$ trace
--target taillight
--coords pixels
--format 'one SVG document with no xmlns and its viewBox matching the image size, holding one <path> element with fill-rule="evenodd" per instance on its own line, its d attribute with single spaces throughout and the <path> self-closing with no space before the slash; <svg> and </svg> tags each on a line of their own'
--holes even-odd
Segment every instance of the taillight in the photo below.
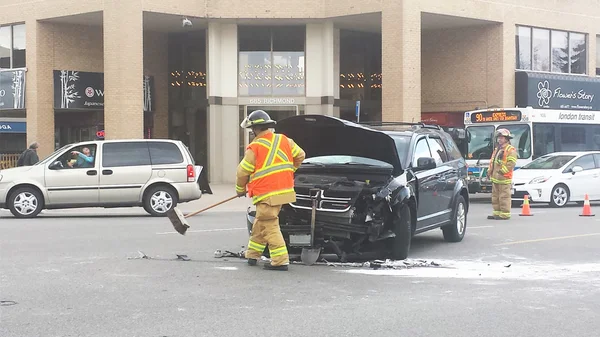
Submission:
<svg viewBox="0 0 600 337">
<path fill-rule="evenodd" d="M 194 182 L 195 180 L 195 173 L 194 166 L 192 165 L 187 165 L 187 181 L 190 182 Z"/>
</svg>

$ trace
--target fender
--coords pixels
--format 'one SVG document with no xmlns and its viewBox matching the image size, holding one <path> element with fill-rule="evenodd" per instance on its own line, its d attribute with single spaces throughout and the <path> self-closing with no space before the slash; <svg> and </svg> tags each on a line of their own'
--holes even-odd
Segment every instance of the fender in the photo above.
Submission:
<svg viewBox="0 0 600 337">
<path fill-rule="evenodd" d="M 454 189 L 452 197 L 451 204 L 453 207 L 452 212 L 454 212 L 454 206 L 456 203 L 458 197 L 464 190 L 466 197 L 465 195 L 465 200 L 467 208 L 467 212 L 468 211 L 469 201 L 469 195 L 468 184 L 465 178 L 463 177 L 456 181 L 457 182 Z"/>
</svg>

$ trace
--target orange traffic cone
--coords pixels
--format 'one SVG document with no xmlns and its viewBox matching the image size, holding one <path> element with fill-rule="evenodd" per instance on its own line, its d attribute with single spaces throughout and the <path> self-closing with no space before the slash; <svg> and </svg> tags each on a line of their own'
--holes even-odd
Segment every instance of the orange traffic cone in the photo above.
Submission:
<svg viewBox="0 0 600 337">
<path fill-rule="evenodd" d="M 524 196 L 524 201 L 522 206 L 522 210 L 521 214 L 518 215 L 520 216 L 533 216 L 533 214 L 531 214 L 529 202 L 528 198 L 528 194 Z"/>
<path fill-rule="evenodd" d="M 595 215 L 591 213 L 591 207 L 588 194 L 585 194 L 585 196 L 583 210 L 582 214 L 579 215 L 581 216 L 595 216 Z"/>
</svg>

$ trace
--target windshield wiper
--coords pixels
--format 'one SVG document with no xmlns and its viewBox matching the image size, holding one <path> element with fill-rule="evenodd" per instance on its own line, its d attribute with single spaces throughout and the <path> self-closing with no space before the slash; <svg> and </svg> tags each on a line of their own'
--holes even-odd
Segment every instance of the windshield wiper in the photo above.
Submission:
<svg viewBox="0 0 600 337">
<path fill-rule="evenodd" d="M 322 167 L 326 165 L 325 164 L 316 162 L 304 162 L 301 164 L 306 165 L 304 164 L 309 165 L 313 165 Z"/>
</svg>

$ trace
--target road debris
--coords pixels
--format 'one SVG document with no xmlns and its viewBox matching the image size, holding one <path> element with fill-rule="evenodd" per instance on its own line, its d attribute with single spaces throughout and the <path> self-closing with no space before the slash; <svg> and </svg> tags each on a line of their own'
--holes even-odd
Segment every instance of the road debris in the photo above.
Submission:
<svg viewBox="0 0 600 337">
<path fill-rule="evenodd" d="M 214 257 L 217 258 L 230 257 L 241 258 L 245 258 L 245 246 L 242 246 L 241 250 L 237 253 L 227 250 L 223 251 L 219 249 L 217 249 L 214 253 Z"/>
<path fill-rule="evenodd" d="M 6 300 L 0 300 L 0 306 L 9 306 L 16 305 L 17 303 L 16 301 Z"/>
<path fill-rule="evenodd" d="M 134 259 L 150 259 L 152 258 L 146 255 L 146 254 L 141 251 L 138 251 L 138 257 L 130 257 L 128 258 L 129 260 Z"/>
<path fill-rule="evenodd" d="M 176 254 L 178 260 L 188 261 L 192 260 L 186 255 L 184 255 Z"/>
</svg>

